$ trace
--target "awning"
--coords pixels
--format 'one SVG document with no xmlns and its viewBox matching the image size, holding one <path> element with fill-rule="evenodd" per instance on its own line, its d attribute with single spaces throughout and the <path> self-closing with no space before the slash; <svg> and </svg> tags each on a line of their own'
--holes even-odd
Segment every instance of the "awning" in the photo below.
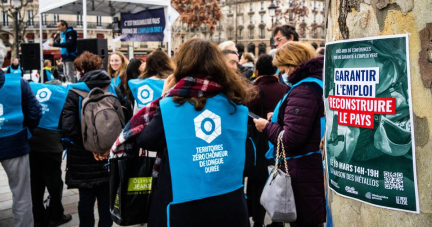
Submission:
<svg viewBox="0 0 432 227">
<path fill-rule="evenodd" d="M 104 34 L 97 34 L 97 38 L 100 39 L 104 39 L 104 37 L 105 39 Z"/>
</svg>

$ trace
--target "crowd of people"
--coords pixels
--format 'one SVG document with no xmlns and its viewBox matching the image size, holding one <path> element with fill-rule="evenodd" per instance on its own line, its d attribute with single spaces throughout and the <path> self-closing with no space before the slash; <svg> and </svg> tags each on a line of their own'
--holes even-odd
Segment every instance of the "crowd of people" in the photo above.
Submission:
<svg viewBox="0 0 432 227">
<path fill-rule="evenodd" d="M 148 226 L 223 226 L 248 227 L 252 218 L 254 227 L 263 227 L 266 211 L 259 201 L 269 173 L 267 167 L 276 163 L 274 146 L 281 135 L 288 162 L 288 169 L 281 165 L 282 170 L 291 176 L 297 211 L 297 220 L 290 226 L 322 226 L 326 219 L 326 206 L 322 154 L 319 148 L 323 133 L 324 108 L 322 83 L 323 63 L 322 50 L 298 41 L 298 35 L 293 27 L 286 25 L 276 27 L 273 32 L 275 49 L 256 58 L 252 53 L 239 53 L 234 42 L 226 41 L 217 46 L 207 40 L 193 39 L 186 41 L 172 58 L 161 49 L 154 50 L 143 59 L 128 59 L 122 52 L 112 52 L 105 70 L 101 58 L 89 52 L 76 55 L 76 32 L 61 20 L 57 25 L 60 32 L 53 45 L 61 48 L 63 62 L 57 62 L 62 72 L 54 72 L 51 60 L 44 60 L 43 83 L 29 82 L 13 74 L 23 75 L 17 58 L 5 72 L 0 72 L 0 160 L 7 174 L 13 197 L 14 226 L 59 226 L 72 220 L 71 214 L 65 214 L 62 202 L 63 185 L 61 163 L 66 160 L 65 183 L 69 189 L 77 188 L 79 192 L 78 212 L 80 227 L 95 226 L 94 206 L 97 200 L 100 227 L 113 226 L 110 191 L 109 159 L 120 154 L 128 155 L 141 149 L 156 152 L 156 161 L 153 168 L 150 211 L 148 215 Z M 211 161 L 203 158 L 208 150 L 221 151 L 222 158 L 209 168 L 205 163 Z M 0 64 L 5 56 L 5 47 L 0 45 Z M 89 116 L 89 108 L 101 108 L 99 112 Z M 49 194 L 49 202 L 43 200 L 46 188 Z M 269 226 L 284 226 L 284 223 L 272 222 Z M 258 115 L 256 119 L 249 117 L 250 113 Z M 99 102 L 107 97 L 109 101 Z"/>
</svg>

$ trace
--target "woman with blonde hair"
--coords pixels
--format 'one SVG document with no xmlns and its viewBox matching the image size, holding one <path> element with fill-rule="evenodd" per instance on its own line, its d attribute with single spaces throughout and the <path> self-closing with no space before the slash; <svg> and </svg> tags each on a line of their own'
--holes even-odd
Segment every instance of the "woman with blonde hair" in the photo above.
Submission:
<svg viewBox="0 0 432 227">
<path fill-rule="evenodd" d="M 124 54 L 118 51 L 114 51 L 111 55 L 109 59 L 108 74 L 112 79 L 114 85 L 121 88 L 126 82 L 127 84 L 126 77 L 126 71 L 129 63 L 128 59 L 124 56 Z M 122 90 L 123 94 L 126 91 Z"/>
<path fill-rule="evenodd" d="M 277 50 L 273 63 L 285 75 L 293 86 L 275 108 L 274 112 L 268 114 L 268 120 L 262 118 L 254 120 L 256 128 L 271 142 L 270 148 L 265 157 L 270 158 L 275 158 L 276 150 L 275 146 L 280 138 L 286 152 L 286 157 L 289 171 L 285 169 L 284 164 L 280 167 L 284 172 L 288 171 L 291 176 L 297 211 L 297 220 L 290 226 L 321 226 L 325 222 L 326 214 L 324 188 L 324 180 L 322 164 L 322 155 L 319 149 L 320 141 L 324 132 L 324 110 L 322 82 L 323 66 L 323 57 L 316 57 L 315 51 L 311 45 L 295 42 L 289 42 Z"/>
</svg>

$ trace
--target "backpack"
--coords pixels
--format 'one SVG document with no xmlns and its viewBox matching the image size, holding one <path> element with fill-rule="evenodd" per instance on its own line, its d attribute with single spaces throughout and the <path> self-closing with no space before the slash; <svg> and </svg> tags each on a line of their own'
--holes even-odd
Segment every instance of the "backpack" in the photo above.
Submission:
<svg viewBox="0 0 432 227">
<path fill-rule="evenodd" d="M 80 117 L 83 143 L 85 149 L 95 153 L 104 153 L 110 149 L 116 140 L 125 125 L 125 120 L 121 104 L 118 98 L 113 94 L 108 92 L 109 85 L 103 89 L 99 88 L 93 88 L 89 93 L 78 89 L 72 89 L 72 91 L 82 97 Z"/>
</svg>

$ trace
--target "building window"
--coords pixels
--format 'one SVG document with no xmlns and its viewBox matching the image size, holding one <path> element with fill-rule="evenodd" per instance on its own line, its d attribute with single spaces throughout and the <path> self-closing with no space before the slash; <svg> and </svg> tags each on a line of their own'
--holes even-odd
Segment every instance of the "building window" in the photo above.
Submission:
<svg viewBox="0 0 432 227">
<path fill-rule="evenodd" d="M 260 30 L 260 38 L 263 39 L 265 38 L 265 30 L 266 29 L 262 28 Z"/>
<path fill-rule="evenodd" d="M 26 36 L 27 40 L 28 38 L 28 43 L 34 43 L 34 33 L 28 33 Z"/>
<path fill-rule="evenodd" d="M 251 29 L 249 31 L 249 39 L 254 39 L 254 31 L 255 30 Z"/>
<path fill-rule="evenodd" d="M 233 38 L 233 31 L 231 30 L 229 30 L 228 40 L 232 40 Z"/>
<path fill-rule="evenodd" d="M 222 42 L 221 38 L 222 34 L 223 33 L 219 32 L 218 37 L 219 41 L 217 42 L 221 43 Z"/>
<path fill-rule="evenodd" d="M 97 26 L 100 26 L 98 27 L 102 26 L 102 17 L 101 16 L 97 16 Z"/>
<path fill-rule="evenodd" d="M 238 25 L 242 25 L 243 23 L 243 17 L 239 16 L 238 18 L 237 16 L 237 21 Z"/>
<path fill-rule="evenodd" d="M 265 6 L 264 2 L 261 2 L 261 10 L 264 10 Z"/>
<path fill-rule="evenodd" d="M 47 33 L 43 33 L 42 36 L 43 43 L 44 42 L 48 41 L 47 40 Z"/>
<path fill-rule="evenodd" d="M 229 13 L 232 14 L 232 6 L 229 6 Z"/>
<path fill-rule="evenodd" d="M 77 26 L 82 26 L 83 25 L 82 16 L 81 14 L 77 14 Z"/>
<path fill-rule="evenodd" d="M 42 26 L 46 26 L 47 22 L 46 13 L 42 13 L 44 14 L 41 14 L 41 18 L 42 16 L 41 20 Z"/>
<path fill-rule="evenodd" d="M 26 11 L 28 12 L 28 26 L 34 26 L 34 22 L 33 11 L 31 10 Z"/>
<path fill-rule="evenodd" d="M 58 21 L 59 22 L 60 18 L 59 20 L 59 14 L 54 14 L 53 17 L 54 19 L 53 20 L 56 25 Z"/>
<path fill-rule="evenodd" d="M 253 11 L 253 3 L 250 3 L 250 11 Z"/>
<path fill-rule="evenodd" d="M 2 0 L 2 3 L 8 3 L 8 0 Z"/>
<path fill-rule="evenodd" d="M 239 29 L 238 38 L 239 39 L 243 39 L 242 33 L 243 29 Z"/>
<path fill-rule="evenodd" d="M 264 23 L 264 15 L 261 15 L 261 23 Z"/>
<path fill-rule="evenodd" d="M 249 17 L 250 24 L 254 24 L 254 17 L 255 16 L 251 15 Z"/>
<path fill-rule="evenodd" d="M 8 25 L 8 17 L 7 12 L 3 11 L 3 27 L 8 27 L 9 23 Z"/>
</svg>

